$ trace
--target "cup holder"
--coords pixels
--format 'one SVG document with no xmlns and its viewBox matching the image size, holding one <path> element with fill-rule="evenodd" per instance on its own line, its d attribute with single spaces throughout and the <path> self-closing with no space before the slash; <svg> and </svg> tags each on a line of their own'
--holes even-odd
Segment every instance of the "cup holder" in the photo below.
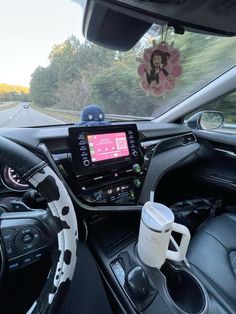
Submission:
<svg viewBox="0 0 236 314">
<path fill-rule="evenodd" d="M 206 312 L 207 304 L 207 298 L 205 290 L 196 277 L 192 275 L 189 271 L 182 268 L 176 268 L 172 265 L 167 262 L 162 266 L 161 271 L 166 279 L 166 288 L 168 292 L 169 296 L 175 307 L 180 313 L 202 314 Z"/>
</svg>

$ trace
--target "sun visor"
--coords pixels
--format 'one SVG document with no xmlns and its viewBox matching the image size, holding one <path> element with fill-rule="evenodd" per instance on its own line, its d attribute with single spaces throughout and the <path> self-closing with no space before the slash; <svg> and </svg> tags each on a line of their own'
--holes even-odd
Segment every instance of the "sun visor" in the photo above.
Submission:
<svg viewBox="0 0 236 314">
<path fill-rule="evenodd" d="M 83 30 L 84 36 L 90 41 L 104 47 L 116 50 L 122 51 L 126 51 L 132 48 L 147 31 L 151 27 L 152 23 L 146 22 L 107 7 L 93 2 L 92 0 L 87 6 L 85 12 Z"/>
<path fill-rule="evenodd" d="M 175 29 L 181 33 L 183 29 L 190 31 L 213 34 L 221 36 L 236 36 L 236 1 L 230 0 L 136 0 L 88 0 L 85 11 L 83 25 L 83 32 L 85 37 L 90 41 L 102 46 L 113 49 L 123 51 L 131 49 L 139 40 L 149 28 L 154 23 L 161 25 L 168 24 L 175 27 Z"/>
</svg>

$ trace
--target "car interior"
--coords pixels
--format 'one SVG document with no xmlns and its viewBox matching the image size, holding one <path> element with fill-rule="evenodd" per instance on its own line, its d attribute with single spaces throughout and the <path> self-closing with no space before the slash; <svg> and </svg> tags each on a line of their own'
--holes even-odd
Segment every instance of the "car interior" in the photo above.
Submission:
<svg viewBox="0 0 236 314">
<path fill-rule="evenodd" d="M 0 313 L 18 314 L 27 313 L 91 314 L 128 313 L 159 314 L 171 313 L 212 314 L 236 313 L 236 144 L 236 135 L 217 131 L 204 126 L 204 113 L 185 118 L 198 108 L 235 90 L 236 68 L 232 69 L 156 119 L 144 120 L 111 121 L 107 123 L 67 124 L 44 126 L 0 129 L 0 161 L 1 171 L 0 194 L 0 263 L 1 271 L 0 286 L 1 294 Z M 206 1 L 184 0 L 88 0 L 84 9 L 83 32 L 86 39 L 95 44 L 118 51 L 127 51 L 133 47 L 153 24 L 172 27 L 179 36 L 186 31 L 226 37 L 236 36 L 236 3 L 232 1 L 210 0 Z M 143 260 L 142 254 L 159 256 L 153 241 L 153 249 L 148 248 L 151 240 L 140 233 L 145 228 L 157 234 L 169 234 L 170 228 L 162 232 L 148 227 L 144 210 L 149 202 L 170 208 L 176 224 L 183 226 L 181 232 L 173 228 L 171 239 L 167 244 L 168 254 L 159 268 Z M 119 153 L 111 157 L 107 152 L 104 158 L 96 146 L 117 142 L 120 149 Z M 181 258 L 174 258 L 186 240 L 191 234 L 191 238 Z M 213 112 L 219 124 L 223 123 L 223 115 Z M 145 254 L 141 252 L 141 242 L 145 239 L 143 250 L 152 250 Z M 24 108 L 30 110 L 27 103 Z"/>
</svg>

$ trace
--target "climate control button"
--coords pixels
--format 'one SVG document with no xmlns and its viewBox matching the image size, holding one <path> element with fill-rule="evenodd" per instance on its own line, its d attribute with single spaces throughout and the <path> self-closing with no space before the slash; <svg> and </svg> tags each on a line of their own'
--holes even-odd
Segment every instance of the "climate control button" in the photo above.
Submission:
<svg viewBox="0 0 236 314">
<path fill-rule="evenodd" d="M 103 192 L 99 190 L 100 191 L 94 192 L 94 194 L 93 195 L 95 200 L 97 201 L 101 201 L 103 198 Z"/>
<path fill-rule="evenodd" d="M 139 174 L 141 171 L 142 170 L 140 165 L 137 163 L 133 165 L 132 168 L 134 173 Z"/>
<path fill-rule="evenodd" d="M 142 184 L 141 180 L 137 178 L 133 180 L 133 183 L 135 187 L 140 188 Z"/>
</svg>

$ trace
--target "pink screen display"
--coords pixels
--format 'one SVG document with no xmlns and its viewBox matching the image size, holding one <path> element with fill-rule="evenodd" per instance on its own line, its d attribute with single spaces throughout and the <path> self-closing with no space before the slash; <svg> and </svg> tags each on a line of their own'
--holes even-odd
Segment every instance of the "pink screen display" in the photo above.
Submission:
<svg viewBox="0 0 236 314">
<path fill-rule="evenodd" d="M 124 132 L 120 132 L 116 133 L 109 133 L 105 134 L 89 135 L 88 138 L 89 148 L 91 156 L 92 162 L 102 161 L 105 160 L 122 157 L 129 156 L 129 151 L 127 142 L 126 133 Z"/>
</svg>

